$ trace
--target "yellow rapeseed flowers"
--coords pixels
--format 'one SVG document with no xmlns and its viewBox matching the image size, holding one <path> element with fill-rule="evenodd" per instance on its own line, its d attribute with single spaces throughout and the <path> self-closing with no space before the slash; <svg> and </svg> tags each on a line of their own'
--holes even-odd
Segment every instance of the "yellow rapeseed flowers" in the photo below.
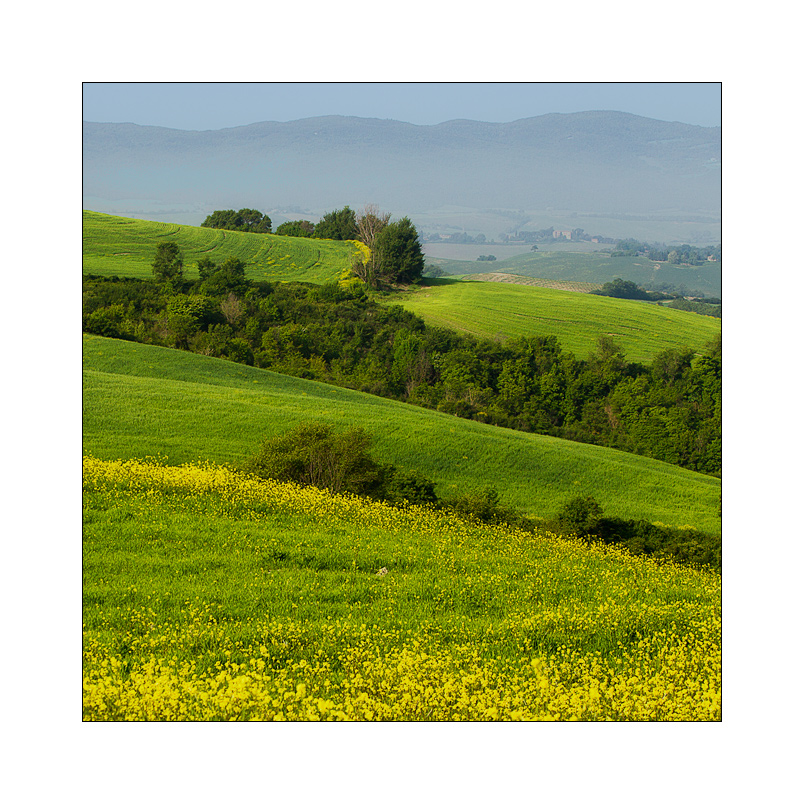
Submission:
<svg viewBox="0 0 804 804">
<path fill-rule="evenodd" d="M 719 579 L 716 574 L 649 560 L 611 548 L 468 522 L 443 511 L 396 507 L 318 489 L 262 480 L 213 464 L 169 466 L 163 461 L 104 461 L 85 456 L 83 469 L 89 509 L 110 510 L 124 502 L 150 526 L 146 536 L 156 545 L 170 536 L 172 516 L 195 514 L 219 525 L 215 548 L 241 557 L 243 576 L 267 584 L 259 557 L 304 548 L 315 557 L 316 534 L 326 533 L 332 552 L 342 548 L 342 568 L 329 576 L 307 568 L 332 599 L 345 601 L 313 619 L 273 613 L 269 603 L 257 604 L 252 620 L 232 622 L 219 599 L 171 600 L 168 589 L 140 575 L 103 604 L 85 609 L 83 676 L 83 712 L 86 720 L 277 720 L 281 721 L 468 720 L 718 720 L 721 712 Z M 383 534 L 389 555 L 363 574 L 372 583 L 371 605 L 347 597 L 371 529 Z M 262 543 L 244 542 L 236 524 L 264 526 Z M 93 580 L 101 590 L 113 583 L 115 568 L 111 562 Z M 402 610 L 416 614 L 409 620 L 394 614 Z"/>
</svg>

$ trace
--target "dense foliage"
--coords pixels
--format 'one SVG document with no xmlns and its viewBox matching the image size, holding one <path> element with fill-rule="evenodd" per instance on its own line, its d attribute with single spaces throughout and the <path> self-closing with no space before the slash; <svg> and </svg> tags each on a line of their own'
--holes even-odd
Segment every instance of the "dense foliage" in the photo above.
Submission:
<svg viewBox="0 0 804 804">
<path fill-rule="evenodd" d="M 295 220 L 293 221 L 288 221 L 278 226 L 275 232 L 278 235 L 296 237 L 312 237 L 315 230 L 315 225 L 311 222 L 307 220 Z"/>
<path fill-rule="evenodd" d="M 707 300 L 676 298 L 666 306 L 673 308 L 697 313 L 701 315 L 705 315 L 720 318 L 722 317 L 722 307 L 719 300 Z"/>
<path fill-rule="evenodd" d="M 255 233 L 271 233 L 272 223 L 269 217 L 257 210 L 244 208 L 238 211 L 230 210 L 217 210 L 208 216 L 201 225 L 203 227 Z"/>
<path fill-rule="evenodd" d="M 589 291 L 593 294 L 606 296 L 623 299 L 644 300 L 656 301 L 660 299 L 671 298 L 666 294 L 654 291 L 646 291 L 635 283 L 631 281 L 616 277 L 614 280 L 604 283 L 601 289 Z"/>
<path fill-rule="evenodd" d="M 721 360 L 719 340 L 697 355 L 691 350 L 670 349 L 659 354 L 649 366 L 630 362 L 609 337 L 601 338 L 596 354 L 583 361 L 563 352 L 555 337 L 516 338 L 500 343 L 425 325 L 421 319 L 400 307 L 383 305 L 369 299 L 362 287 L 318 286 L 247 281 L 241 267 L 227 263 L 205 268 L 202 280 L 177 283 L 85 276 L 83 327 L 89 333 L 179 348 L 391 398 L 483 422 L 620 449 L 711 474 L 720 475 L 720 420 Z"/>
<path fill-rule="evenodd" d="M 326 213 L 315 226 L 312 236 L 316 238 L 338 240 L 353 240 L 357 238 L 358 232 L 356 214 L 350 207 L 346 207 Z"/>
</svg>

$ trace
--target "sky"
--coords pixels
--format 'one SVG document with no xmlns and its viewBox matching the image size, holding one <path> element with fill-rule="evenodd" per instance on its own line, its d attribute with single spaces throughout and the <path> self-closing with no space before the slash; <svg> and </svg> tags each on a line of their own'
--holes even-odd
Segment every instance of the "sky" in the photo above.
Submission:
<svg viewBox="0 0 804 804">
<path fill-rule="evenodd" d="M 339 115 L 398 120 L 419 125 L 431 125 L 454 119 L 506 122 L 545 114 L 599 110 L 627 112 L 646 117 L 703 126 L 721 126 L 721 85 L 717 83 L 586 83 L 576 82 L 554 83 L 314 83 L 310 82 L 278 83 L 101 83 L 83 83 L 83 120 L 94 122 L 123 122 L 190 130 L 212 130 L 268 121 L 283 122 L 324 115 Z"/>
</svg>

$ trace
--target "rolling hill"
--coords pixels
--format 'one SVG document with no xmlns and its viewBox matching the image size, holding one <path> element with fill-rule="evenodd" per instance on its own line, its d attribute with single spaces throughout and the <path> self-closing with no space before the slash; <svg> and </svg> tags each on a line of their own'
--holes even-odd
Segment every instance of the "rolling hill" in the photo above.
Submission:
<svg viewBox="0 0 804 804">
<path fill-rule="evenodd" d="M 661 351 L 668 348 L 701 348 L 721 331 L 720 319 L 637 301 L 617 299 L 575 292 L 501 282 L 441 280 L 430 280 L 431 284 L 394 296 L 393 300 L 433 325 L 450 328 L 484 338 L 555 335 L 564 349 L 582 359 L 595 350 L 599 336 L 611 335 L 630 361 L 648 363 Z"/>
<path fill-rule="evenodd" d="M 657 306 L 549 289 L 490 282 L 457 282 L 453 280 L 430 280 L 427 287 L 385 297 L 392 303 L 401 304 L 434 325 L 450 327 L 484 337 L 556 334 L 564 347 L 583 359 L 595 347 L 598 336 L 612 334 L 632 361 L 648 361 L 662 349 L 684 346 L 700 347 L 721 330 L 719 320 Z M 295 281 L 321 284 L 337 280 L 349 271 L 356 245 L 346 242 L 235 232 L 124 218 L 86 211 L 83 217 L 84 273 L 153 278 L 151 265 L 157 243 L 166 238 L 177 242 L 184 255 L 185 270 L 189 277 L 198 276 L 193 264 L 204 255 L 219 263 L 233 255 L 245 261 L 248 279 L 271 281 Z"/>
<path fill-rule="evenodd" d="M 552 516 L 571 497 L 589 494 L 605 502 L 606 512 L 613 516 L 648 519 L 679 527 L 687 526 L 718 533 L 720 480 L 654 460 L 610 449 L 496 427 L 357 392 L 185 352 L 93 336 L 84 336 L 84 452 L 99 458 L 139 458 L 162 455 L 172 464 L 200 460 L 236 464 L 257 448 L 261 440 L 311 418 L 345 426 L 358 424 L 374 434 L 376 458 L 417 470 L 437 481 L 438 494 L 496 487 L 504 502 L 535 516 Z"/>
<path fill-rule="evenodd" d="M 201 257 L 208 257 L 218 264 L 228 257 L 236 256 L 246 263 L 246 277 L 253 280 L 278 281 L 298 281 L 320 283 L 335 281 L 351 267 L 351 258 L 357 247 L 348 242 L 245 233 L 118 217 L 85 210 L 83 214 L 83 273 L 153 278 L 151 265 L 157 244 L 165 239 L 175 241 L 184 255 L 185 271 L 192 279 L 198 276 L 194 265 Z"/>
</svg>

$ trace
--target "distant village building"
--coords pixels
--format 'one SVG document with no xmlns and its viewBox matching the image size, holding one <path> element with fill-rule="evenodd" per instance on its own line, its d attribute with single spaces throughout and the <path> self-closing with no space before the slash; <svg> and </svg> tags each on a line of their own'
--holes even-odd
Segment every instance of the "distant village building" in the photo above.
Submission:
<svg viewBox="0 0 804 804">
<path fill-rule="evenodd" d="M 572 230 L 553 230 L 553 239 L 566 239 L 570 240 L 572 235 Z"/>
</svg>

